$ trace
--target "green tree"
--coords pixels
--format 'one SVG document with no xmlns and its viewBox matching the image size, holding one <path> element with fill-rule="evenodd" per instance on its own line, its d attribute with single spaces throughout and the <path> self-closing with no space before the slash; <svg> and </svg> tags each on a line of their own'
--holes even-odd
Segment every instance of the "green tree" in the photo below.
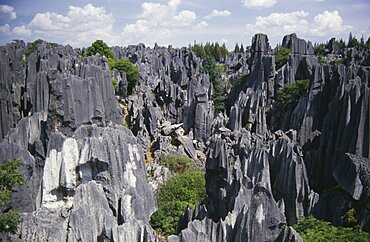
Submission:
<svg viewBox="0 0 370 242">
<path fill-rule="evenodd" d="M 111 65 L 114 64 L 114 57 L 112 52 L 106 43 L 102 40 L 95 40 L 97 41 L 93 42 L 91 46 L 87 48 L 83 55 L 85 57 L 95 55 L 98 53 L 102 56 L 106 56 L 108 59 L 108 64 L 112 67 Z"/>
<path fill-rule="evenodd" d="M 241 44 L 240 49 L 240 53 L 244 53 L 245 52 L 243 44 Z"/>
<path fill-rule="evenodd" d="M 301 96 L 305 96 L 308 94 L 309 84 L 309 80 L 305 79 L 307 80 L 298 80 L 294 83 L 290 84 L 285 84 L 283 88 L 279 90 L 278 89 L 277 104 L 286 110 L 289 110 L 294 109 L 298 102 Z"/>
<path fill-rule="evenodd" d="M 349 242 L 353 241 L 362 242 L 366 242 L 370 241 L 370 237 L 367 233 L 351 228 L 337 227 L 328 222 L 323 221 L 317 219 L 312 216 L 307 216 L 302 221 L 292 227 L 301 235 L 303 241 L 316 242 L 326 241 L 341 242 Z"/>
<path fill-rule="evenodd" d="M 194 208 L 196 204 L 200 203 L 206 197 L 204 174 L 203 172 L 195 171 L 187 171 L 183 173 L 173 176 L 160 187 L 156 195 L 158 207 L 158 209 L 152 216 L 150 222 L 151 226 L 160 233 L 165 236 L 175 234 L 177 229 L 177 224 L 186 207 L 188 206 Z"/>
<path fill-rule="evenodd" d="M 355 47 L 359 45 L 359 42 L 356 37 L 353 37 L 351 32 L 350 31 L 349 38 L 347 46 L 349 48 Z"/>
<path fill-rule="evenodd" d="M 137 83 L 140 76 L 140 73 L 138 68 L 129 61 L 131 60 L 125 59 L 117 59 L 113 67 L 119 71 L 121 73 L 125 73 L 127 78 L 128 84 L 127 89 L 129 94 L 131 94 L 133 89 Z"/>
<path fill-rule="evenodd" d="M 240 48 L 238 44 L 239 43 L 236 43 L 234 49 L 234 53 L 240 53 Z"/>
<path fill-rule="evenodd" d="M 1 211 L 0 218 L 0 232 L 5 233 L 14 233 L 16 230 L 20 221 L 18 212 L 13 210 L 9 209 L 8 204 L 10 200 L 12 193 L 13 189 L 15 186 L 23 184 L 23 180 L 22 175 L 18 170 L 21 165 L 20 160 L 11 160 L 6 162 L 0 166 L 0 207 Z"/>
<path fill-rule="evenodd" d="M 346 48 L 346 45 L 343 39 L 338 40 L 340 41 L 336 41 L 336 45 L 339 50 L 344 50 L 342 49 Z"/>
<path fill-rule="evenodd" d="M 288 48 L 280 47 L 276 49 L 275 58 L 276 69 L 280 69 L 288 60 L 291 53 L 291 50 Z"/>
<path fill-rule="evenodd" d="M 213 97 L 215 109 L 215 113 L 222 112 L 225 108 L 225 98 L 226 100 L 225 91 L 225 83 L 223 79 L 221 77 L 221 66 L 216 63 L 215 59 L 211 56 L 207 56 L 203 62 L 203 73 L 205 73 L 209 74 L 210 80 L 212 82 L 214 90 L 214 97 Z"/>
</svg>

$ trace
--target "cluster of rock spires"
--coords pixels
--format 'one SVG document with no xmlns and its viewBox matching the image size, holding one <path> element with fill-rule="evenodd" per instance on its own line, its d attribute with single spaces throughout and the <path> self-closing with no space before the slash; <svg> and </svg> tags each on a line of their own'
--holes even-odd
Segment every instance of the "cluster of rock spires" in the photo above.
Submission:
<svg viewBox="0 0 370 242">
<path fill-rule="evenodd" d="M 165 48 L 156 46 L 152 49 L 142 45 L 112 48 L 115 58 L 129 58 L 140 70 L 140 79 L 131 96 L 127 94 L 127 82 L 125 74 L 113 73 L 113 77 L 120 82 L 114 91 L 107 59 L 98 55 L 81 59 L 82 51 L 68 46 L 51 46 L 45 41 L 26 59 L 27 45 L 21 40 L 0 47 L 0 142 L 0 164 L 10 159 L 20 158 L 26 185 L 18 188 L 9 206 L 21 212 L 22 220 L 18 233 L 10 238 L 15 241 L 157 241 L 156 234 L 149 224 L 150 217 L 156 210 L 155 198 L 146 178 L 146 163 L 158 158 L 161 153 L 173 153 L 186 155 L 205 168 L 207 198 L 192 211 L 189 207 L 179 222 L 179 234 L 168 237 L 168 241 L 302 241 L 300 237 L 290 226 L 310 214 L 338 225 L 344 224 L 342 218 L 350 208 L 355 208 L 358 222 L 370 233 L 369 94 L 370 51 L 357 47 L 340 51 L 344 64 L 320 64 L 311 44 L 293 34 L 284 37 L 282 46 L 292 50 L 287 63 L 276 71 L 274 53 L 265 34 L 257 34 L 245 53 L 233 54 L 222 61 L 228 67 L 223 76 L 235 84 L 228 92 L 226 113 L 214 115 L 213 88 L 208 76 L 201 72 L 202 60 L 186 49 Z M 301 97 L 295 109 L 276 118 L 275 101 L 279 89 L 285 85 L 303 79 L 310 79 L 309 95 Z M 335 42 L 331 40 L 326 47 L 330 53 L 336 52 Z M 249 73 L 247 80 L 239 83 L 239 76 L 244 73 Z M 126 119 L 131 131 L 122 125 Z"/>
</svg>

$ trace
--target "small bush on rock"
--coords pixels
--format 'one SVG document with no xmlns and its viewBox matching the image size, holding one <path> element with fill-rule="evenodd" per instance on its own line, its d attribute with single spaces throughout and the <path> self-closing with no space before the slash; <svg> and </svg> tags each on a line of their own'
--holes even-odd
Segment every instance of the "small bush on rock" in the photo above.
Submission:
<svg viewBox="0 0 370 242">
<path fill-rule="evenodd" d="M 367 233 L 351 228 L 337 227 L 328 222 L 316 219 L 312 216 L 308 216 L 302 220 L 302 221 L 292 227 L 301 235 L 303 241 L 314 242 L 329 241 L 348 242 L 353 241 L 362 242 L 366 242 L 370 241 L 370 237 Z"/>
<path fill-rule="evenodd" d="M 125 59 L 117 59 L 113 67 L 119 71 L 121 73 L 125 73 L 127 78 L 128 84 L 127 89 L 129 94 L 131 94 L 133 89 L 137 83 L 140 76 L 140 73 L 138 68 L 129 61 L 131 60 Z"/>
<path fill-rule="evenodd" d="M 278 105 L 282 106 L 285 110 L 292 109 L 294 109 L 298 102 L 301 96 L 306 96 L 308 92 L 309 86 L 309 80 L 307 79 L 305 80 L 298 80 L 294 83 L 290 84 L 285 84 L 283 88 L 279 90 L 278 91 L 277 101 Z"/>
<path fill-rule="evenodd" d="M 288 48 L 280 47 L 276 49 L 275 59 L 276 69 L 280 69 L 288 60 L 291 53 L 291 50 Z"/>
<path fill-rule="evenodd" d="M 17 229 L 19 222 L 20 224 L 19 216 L 18 212 L 10 209 L 7 206 L 10 200 L 13 190 L 16 185 L 20 185 L 24 183 L 21 173 L 17 171 L 21 165 L 20 160 L 11 160 L 6 162 L 0 166 L 0 212 L 1 210 L 0 219 L 0 233 L 14 233 Z"/>
<path fill-rule="evenodd" d="M 194 206 L 203 200 L 206 195 L 205 186 L 204 173 L 199 171 L 185 171 L 184 173 L 175 175 L 173 176 L 158 189 L 156 196 L 157 200 L 158 210 L 152 216 L 150 222 L 151 226 L 158 232 L 164 236 L 168 236 L 176 233 L 177 225 L 180 218 L 187 206 L 194 208 Z"/>
<path fill-rule="evenodd" d="M 162 154 L 159 159 L 159 163 L 160 165 L 168 167 L 170 171 L 177 173 L 182 173 L 190 168 L 191 164 L 191 159 L 187 157 L 182 155 L 170 154 Z"/>
</svg>

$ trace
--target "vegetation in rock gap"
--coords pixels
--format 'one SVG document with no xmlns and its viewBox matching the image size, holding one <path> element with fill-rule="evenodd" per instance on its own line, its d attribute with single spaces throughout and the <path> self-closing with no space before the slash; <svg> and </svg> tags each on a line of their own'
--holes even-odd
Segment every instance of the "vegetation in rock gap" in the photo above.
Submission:
<svg viewBox="0 0 370 242">
<path fill-rule="evenodd" d="M 129 59 L 121 59 L 115 60 L 113 54 L 106 43 L 104 41 L 100 40 L 96 40 L 91 46 L 87 48 L 83 55 L 85 57 L 97 54 L 98 53 L 102 56 L 106 56 L 108 60 L 108 64 L 110 68 L 111 69 L 115 68 L 116 69 L 121 73 L 125 72 L 127 78 L 128 84 L 128 85 L 127 89 L 129 94 L 131 94 L 134 87 L 137 83 L 140 76 L 140 73 L 137 67 L 132 64 Z M 117 81 L 112 80 L 112 84 L 115 89 L 118 85 Z"/>
<path fill-rule="evenodd" d="M 191 165 L 191 159 L 187 157 L 182 155 L 170 154 L 162 154 L 159 159 L 159 163 L 160 165 L 168 167 L 170 171 L 177 173 L 182 173 L 189 169 Z"/>
<path fill-rule="evenodd" d="M 225 91 L 225 83 L 223 79 L 221 77 L 221 73 L 223 70 L 223 66 L 221 65 L 217 65 L 216 61 L 215 60 L 212 56 L 208 56 L 204 59 L 203 64 L 203 68 L 202 72 L 205 73 L 209 74 L 210 80 L 212 82 L 214 90 L 214 94 L 213 98 L 214 102 L 215 112 L 216 113 L 224 111 L 225 107 L 225 98 L 226 100 Z"/>
<path fill-rule="evenodd" d="M 337 227 L 328 222 L 323 221 L 317 219 L 312 216 L 308 216 L 302 220 L 302 221 L 292 227 L 300 234 L 300 235 L 304 241 L 312 242 L 321 241 L 335 241 L 342 242 L 351 241 L 366 242 L 370 241 L 370 234 L 351 228 Z"/>
<path fill-rule="evenodd" d="M 38 45 L 42 43 L 44 41 L 40 39 L 38 39 L 34 41 L 35 42 L 30 43 L 27 50 L 24 54 L 26 58 L 27 60 L 29 56 L 35 51 L 36 51 Z"/>
<path fill-rule="evenodd" d="M 237 42 L 234 48 L 234 51 L 232 52 L 237 53 L 244 53 L 245 49 L 244 51 L 244 47 L 242 43 L 241 45 L 240 48 L 238 43 Z"/>
<path fill-rule="evenodd" d="M 280 69 L 288 60 L 291 53 L 291 50 L 289 48 L 279 47 L 276 49 L 275 58 L 276 69 Z"/>
<path fill-rule="evenodd" d="M 156 195 L 157 201 L 158 209 L 152 216 L 150 222 L 151 226 L 159 233 L 165 236 L 168 236 L 176 233 L 177 225 L 179 220 L 187 206 L 194 208 L 196 204 L 202 201 L 206 195 L 205 186 L 204 173 L 199 171 L 186 171 L 184 172 L 173 176 L 159 188 Z"/>
<path fill-rule="evenodd" d="M 128 81 L 127 87 L 128 93 L 131 94 L 133 89 L 137 83 L 140 76 L 140 73 L 138 68 L 129 61 L 131 60 L 125 59 L 117 59 L 115 63 L 113 67 L 113 68 L 117 69 L 120 73 L 125 73 L 127 78 L 127 83 Z"/>
<path fill-rule="evenodd" d="M 0 232 L 5 233 L 14 233 L 16 230 L 20 222 L 19 219 L 19 215 L 17 211 L 12 210 L 7 206 L 12 194 L 13 189 L 16 185 L 20 185 L 24 182 L 21 174 L 18 170 L 21 165 L 20 160 L 11 160 L 6 162 L 0 166 L 0 207 L 1 211 L 0 218 Z"/>
<path fill-rule="evenodd" d="M 189 50 L 195 52 L 197 56 L 203 59 L 207 57 L 208 56 L 212 56 L 216 61 L 220 61 L 223 57 L 224 58 L 231 53 L 227 50 L 225 43 L 224 45 L 223 43 L 221 47 L 218 42 L 213 43 L 207 42 L 205 45 L 201 44 L 194 43 L 194 45 L 193 46 L 189 45 Z"/>
<path fill-rule="evenodd" d="M 285 84 L 284 87 L 279 90 L 278 89 L 277 104 L 286 110 L 290 110 L 294 109 L 298 102 L 301 96 L 303 96 L 307 95 L 309 87 L 309 80 L 307 79 L 305 80 L 296 80 L 296 82 L 291 84 Z"/>
</svg>

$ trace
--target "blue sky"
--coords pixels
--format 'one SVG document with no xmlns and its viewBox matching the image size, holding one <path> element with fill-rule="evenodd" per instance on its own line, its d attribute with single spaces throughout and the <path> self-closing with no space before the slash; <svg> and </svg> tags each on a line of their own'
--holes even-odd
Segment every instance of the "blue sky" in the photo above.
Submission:
<svg viewBox="0 0 370 242">
<path fill-rule="evenodd" d="M 63 0 L 16 0 L 8 1 L 0 0 L 0 44 L 4 44 L 14 39 L 23 39 L 28 42 L 40 38 L 46 40 L 79 47 L 88 46 L 96 39 L 102 39 L 110 45 L 124 46 L 141 42 L 152 47 L 155 42 L 165 46 L 171 44 L 176 47 L 186 46 L 195 40 L 199 43 L 208 41 L 221 43 L 225 42 L 231 50 L 237 42 L 250 45 L 252 36 L 259 32 L 266 33 L 269 37 L 272 46 L 280 43 L 284 35 L 295 32 L 299 37 L 316 42 L 324 42 L 333 37 L 347 39 L 349 31 L 359 38 L 363 35 L 367 39 L 370 35 L 370 0 L 197 0 L 149 0 L 145 1 L 135 0 L 83 0 L 77 1 Z"/>
</svg>

